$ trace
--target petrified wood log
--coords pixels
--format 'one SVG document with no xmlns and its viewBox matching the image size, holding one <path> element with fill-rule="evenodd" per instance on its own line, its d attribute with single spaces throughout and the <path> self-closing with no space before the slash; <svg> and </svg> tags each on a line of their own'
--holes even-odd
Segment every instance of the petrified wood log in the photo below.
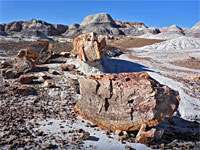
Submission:
<svg viewBox="0 0 200 150">
<path fill-rule="evenodd" d="M 21 50 L 17 55 L 18 59 L 18 63 L 16 69 L 17 67 L 17 72 L 24 72 L 26 70 L 34 68 L 36 64 L 37 65 L 42 64 L 48 61 L 52 55 L 53 44 L 43 40 L 38 40 L 37 43 L 32 44 L 29 48 L 25 50 Z"/>
<path fill-rule="evenodd" d="M 83 34 L 77 37 L 73 40 L 73 45 L 74 51 L 76 51 L 81 61 L 88 62 L 94 61 L 96 60 L 100 60 L 102 58 L 101 53 L 101 49 L 103 49 L 106 45 L 106 43 L 105 38 L 99 39 L 98 38 L 96 34 L 97 33 L 91 32 L 93 33 Z"/>
<path fill-rule="evenodd" d="M 141 73 L 121 73 L 117 75 L 112 74 L 106 75 L 98 75 L 90 76 L 87 78 L 83 78 L 79 79 L 81 98 L 78 102 L 74 108 L 74 111 L 81 115 L 86 119 L 92 122 L 102 128 L 114 131 L 116 130 L 129 131 L 139 130 L 144 123 L 148 127 L 155 126 L 163 121 L 168 117 L 171 117 L 173 113 L 177 110 L 180 100 L 178 92 L 173 90 L 166 86 L 160 84 L 155 80 L 149 76 L 145 71 Z"/>
</svg>

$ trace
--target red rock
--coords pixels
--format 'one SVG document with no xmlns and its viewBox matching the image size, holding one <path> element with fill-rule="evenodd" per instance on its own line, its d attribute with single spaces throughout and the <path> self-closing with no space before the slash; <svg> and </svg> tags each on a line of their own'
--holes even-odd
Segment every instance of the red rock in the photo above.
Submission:
<svg viewBox="0 0 200 150">
<path fill-rule="evenodd" d="M 200 80 L 200 75 L 187 75 L 184 77 L 192 79 Z"/>
<path fill-rule="evenodd" d="M 146 127 L 146 124 L 143 124 L 140 129 L 136 137 L 136 141 L 137 141 L 143 144 L 146 144 L 150 142 L 154 139 L 154 134 L 155 136 L 156 129 L 152 129 L 148 131 L 145 131 Z"/>
<path fill-rule="evenodd" d="M 74 51 L 76 51 L 80 59 L 81 60 L 85 62 L 90 61 L 100 60 L 102 58 L 101 53 L 101 49 L 103 49 L 106 45 L 106 43 L 105 38 L 99 39 L 98 38 L 96 34 L 96 33 L 91 32 L 93 33 L 85 34 L 83 34 L 77 37 L 73 40 L 73 45 Z"/>
<path fill-rule="evenodd" d="M 61 65 L 61 70 L 64 71 L 68 71 L 72 70 L 76 68 L 75 65 Z"/>
<path fill-rule="evenodd" d="M 43 40 L 38 40 L 37 43 L 32 44 L 27 50 L 22 50 L 17 54 L 18 60 L 17 67 L 17 72 L 24 72 L 33 68 L 37 65 L 42 64 L 48 61 L 52 55 L 53 44 Z"/>
<path fill-rule="evenodd" d="M 5 61 L 1 61 L 1 63 L 0 63 L 2 68 L 6 68 L 7 67 L 11 65 L 9 63 Z"/>
<path fill-rule="evenodd" d="M 106 130 L 110 130 L 114 131 L 118 130 L 125 131 L 132 131 L 139 130 L 144 123 L 148 127 L 152 127 L 157 125 L 165 120 L 165 118 L 171 117 L 178 107 L 180 99 L 178 92 L 173 90 L 166 86 L 160 84 L 146 73 L 142 72 L 143 73 L 121 73 L 117 75 L 112 74 L 108 75 L 98 75 L 90 76 L 86 78 L 80 78 L 79 80 L 81 99 L 79 100 L 74 108 L 74 111 L 93 123 Z M 145 136 L 149 135 L 153 132 L 147 132 Z"/>
<path fill-rule="evenodd" d="M 19 79 L 20 83 L 25 84 L 29 84 L 33 82 L 34 76 L 32 75 L 20 75 Z"/>
<path fill-rule="evenodd" d="M 32 95 L 37 95 L 37 91 L 32 87 L 23 86 L 18 88 L 17 88 L 15 92 L 17 94 L 25 96 Z"/>
</svg>

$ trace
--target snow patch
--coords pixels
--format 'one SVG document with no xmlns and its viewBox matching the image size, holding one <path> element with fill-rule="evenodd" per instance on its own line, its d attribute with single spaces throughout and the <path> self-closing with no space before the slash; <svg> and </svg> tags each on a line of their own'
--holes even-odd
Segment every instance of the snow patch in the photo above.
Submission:
<svg viewBox="0 0 200 150">
<path fill-rule="evenodd" d="M 159 43 L 138 48 L 132 48 L 130 49 L 143 50 L 165 50 L 170 51 L 177 50 L 194 49 L 199 49 L 200 47 L 200 38 L 186 37 L 181 37 L 177 38 L 166 41 Z"/>
<path fill-rule="evenodd" d="M 147 33 L 143 35 L 139 36 L 139 38 L 156 39 L 165 40 L 167 40 L 181 37 L 185 37 L 181 34 L 169 32 L 161 32 L 163 33 L 155 34 Z"/>
</svg>

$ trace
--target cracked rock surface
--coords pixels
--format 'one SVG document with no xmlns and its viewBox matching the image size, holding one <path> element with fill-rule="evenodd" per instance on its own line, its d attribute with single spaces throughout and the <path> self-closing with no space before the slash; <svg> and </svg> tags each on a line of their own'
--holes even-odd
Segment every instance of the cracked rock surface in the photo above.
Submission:
<svg viewBox="0 0 200 150">
<path fill-rule="evenodd" d="M 172 116 L 172 115 L 177 109 L 180 101 L 178 92 L 175 91 L 166 86 L 160 85 L 157 81 L 153 79 L 145 72 L 139 73 L 121 73 L 116 75 L 112 74 L 106 75 L 98 75 L 90 76 L 87 78 L 80 78 L 79 81 L 80 86 L 81 100 L 77 102 L 74 111 L 101 127 L 101 128 L 116 131 L 114 130 L 130 131 L 139 130 L 142 124 L 145 124 L 149 127 L 155 126 L 167 118 Z"/>
</svg>

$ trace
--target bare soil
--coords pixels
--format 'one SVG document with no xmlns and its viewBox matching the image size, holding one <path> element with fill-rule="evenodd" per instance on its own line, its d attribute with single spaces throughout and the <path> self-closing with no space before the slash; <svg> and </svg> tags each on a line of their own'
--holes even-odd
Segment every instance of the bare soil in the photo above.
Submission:
<svg viewBox="0 0 200 150">
<path fill-rule="evenodd" d="M 193 69 L 199 69 L 200 71 L 200 59 L 195 58 L 193 57 L 189 57 L 191 58 L 181 61 L 175 61 L 170 63 L 177 66 L 179 66 Z"/>
<path fill-rule="evenodd" d="M 9 53 L 9 54 L 13 54 L 13 55 L 17 54 L 19 50 L 24 49 L 26 49 L 31 45 L 37 42 L 21 41 L 17 43 L 18 42 L 14 42 L 8 41 L 10 42 L 0 42 L 0 50 L 3 50 Z M 57 42 L 53 42 L 54 46 L 53 51 L 55 53 L 59 53 L 63 51 L 68 52 L 69 52 L 73 49 L 72 42 L 62 42 L 64 43 Z"/>
<path fill-rule="evenodd" d="M 73 108 L 78 100 L 77 96 L 79 92 L 77 80 L 71 79 L 66 77 L 59 67 L 53 68 L 61 74 L 55 75 L 49 74 L 48 72 L 50 64 L 46 64 L 43 66 L 39 66 L 44 69 L 40 72 L 46 73 L 50 76 L 50 80 L 54 82 L 55 86 L 48 88 L 44 88 L 42 80 L 42 84 L 37 78 L 33 84 L 23 85 L 17 79 L 4 79 L 0 73 L 0 149 L 52 149 L 85 149 L 84 145 L 84 141 L 79 140 L 79 134 L 74 130 L 69 131 L 70 133 L 63 131 L 59 134 L 64 136 L 59 138 L 59 136 L 45 133 L 39 129 L 42 125 L 37 122 L 50 119 L 61 119 L 64 123 L 66 121 L 75 122 L 77 119 L 77 114 L 73 113 Z M 200 133 L 199 132 L 195 133 L 193 131 L 199 128 L 199 123 L 187 122 L 190 125 L 181 127 L 185 130 L 189 130 L 185 133 L 181 133 L 179 122 L 181 121 L 174 117 L 171 119 L 167 120 L 162 124 L 167 124 L 165 130 L 163 137 L 159 142 L 154 142 L 147 145 L 153 149 L 173 149 L 171 148 L 180 149 L 191 149 L 198 145 Z M 117 48 L 124 52 L 128 52 L 127 48 L 139 47 L 161 42 L 164 40 L 159 40 L 136 38 L 130 38 L 122 36 L 114 36 L 114 39 L 108 39 L 108 44 L 107 49 Z M 0 42 L 0 50 L 6 51 L 9 55 L 14 57 L 19 50 L 28 48 L 33 42 L 24 41 L 19 43 L 13 42 Z M 192 87 L 193 93 L 187 91 L 191 97 L 196 97 L 199 92 L 199 81 L 195 81 L 180 77 L 161 74 L 164 76 L 185 84 L 187 88 L 183 88 L 186 90 Z M 200 69 L 200 59 L 192 58 L 187 60 L 172 62 L 173 65 L 181 66 L 194 69 Z M 67 51 L 69 52 L 73 49 L 72 42 L 66 42 L 62 43 L 54 42 L 54 53 L 59 53 L 63 51 Z M 22 86 L 26 86 L 34 88 L 37 94 L 31 96 L 16 93 L 17 89 Z M 149 63 L 159 63 L 149 58 L 145 58 L 129 55 L 132 60 L 145 61 Z M 128 142 L 135 142 L 135 137 L 130 133 L 128 138 L 124 140 Z M 75 75 L 80 74 L 76 68 L 68 73 Z M 53 64 L 61 62 L 56 60 L 65 60 L 61 57 L 51 61 Z M 179 71 L 177 70 L 169 70 L 169 68 L 163 68 L 159 70 L 170 71 Z M 185 121 L 186 120 L 181 120 L 184 126 Z M 57 93 L 59 94 L 56 96 L 51 96 Z M 0 72 L 7 69 L 0 69 Z M 86 149 L 96 149 L 92 147 Z M 103 130 L 98 129 L 100 133 Z M 33 74 L 37 72 L 29 72 Z M 63 128 L 61 123 L 60 128 Z M 56 64 L 58 66 L 63 64 Z M 70 134 L 71 137 L 67 136 Z"/>
</svg>

